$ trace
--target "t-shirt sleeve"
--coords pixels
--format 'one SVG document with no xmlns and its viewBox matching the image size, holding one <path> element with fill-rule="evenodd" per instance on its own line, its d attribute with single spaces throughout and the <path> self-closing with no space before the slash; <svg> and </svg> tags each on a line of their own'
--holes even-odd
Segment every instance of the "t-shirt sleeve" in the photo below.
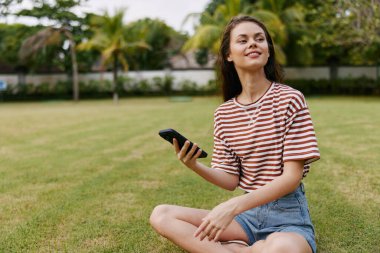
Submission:
<svg viewBox="0 0 380 253">
<path fill-rule="evenodd" d="M 286 122 L 284 143 L 283 162 L 289 161 L 300 160 L 305 160 L 305 169 L 309 169 L 307 165 L 319 159 L 320 155 L 317 143 L 317 141 L 313 125 L 308 107 L 306 103 L 305 99 L 301 93 L 297 96 L 290 102 L 287 114 L 289 116 Z"/>
<path fill-rule="evenodd" d="M 214 145 L 211 166 L 214 169 L 222 170 L 228 173 L 230 173 L 238 175 L 240 174 L 240 166 L 238 160 L 236 156 L 231 150 L 223 139 L 223 138 L 220 126 L 217 122 L 217 118 L 215 118 L 214 129 Z"/>
</svg>

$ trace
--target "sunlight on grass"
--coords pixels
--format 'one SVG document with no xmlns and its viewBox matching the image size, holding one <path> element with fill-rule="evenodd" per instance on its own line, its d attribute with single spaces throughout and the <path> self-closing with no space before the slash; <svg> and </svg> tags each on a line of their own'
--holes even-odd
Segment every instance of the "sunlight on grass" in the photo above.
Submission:
<svg viewBox="0 0 380 253">
<path fill-rule="evenodd" d="M 158 130 L 172 127 L 196 142 L 211 155 L 212 150 L 213 112 L 221 101 L 217 97 L 197 98 L 187 102 L 173 102 L 166 98 L 126 99 L 115 105 L 110 101 L 35 103 L 18 103 L 0 104 L 0 252 L 183 252 L 175 246 L 159 237 L 149 226 L 149 215 L 154 206 L 161 203 L 168 203 L 209 209 L 241 191 L 230 193 L 212 186 L 187 169 L 178 162 L 170 145 L 158 136 Z M 304 181 L 315 226 L 319 252 L 378 252 L 380 192 L 379 154 L 380 148 L 380 100 L 375 98 L 309 98 L 308 100 L 317 133 L 322 159 L 314 164 L 310 173 Z M 210 161 L 210 156 L 203 160 L 207 165 Z"/>
</svg>

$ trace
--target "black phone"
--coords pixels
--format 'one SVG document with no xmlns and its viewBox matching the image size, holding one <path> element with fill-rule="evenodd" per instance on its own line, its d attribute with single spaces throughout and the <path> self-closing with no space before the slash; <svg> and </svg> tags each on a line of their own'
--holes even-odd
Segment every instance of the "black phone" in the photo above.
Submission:
<svg viewBox="0 0 380 253">
<path fill-rule="evenodd" d="M 178 142 L 180 150 L 188 139 L 173 129 L 169 128 L 170 129 L 164 129 L 159 131 L 159 135 L 166 140 L 172 144 L 173 144 L 173 138 L 175 138 Z M 207 157 L 207 153 L 203 150 L 202 150 L 201 154 L 199 157 L 199 158 L 203 158 Z M 192 148 L 193 144 L 190 140 L 190 145 L 188 149 L 188 151 Z M 195 152 L 195 153 L 198 152 L 199 148 L 198 146 Z"/>
</svg>

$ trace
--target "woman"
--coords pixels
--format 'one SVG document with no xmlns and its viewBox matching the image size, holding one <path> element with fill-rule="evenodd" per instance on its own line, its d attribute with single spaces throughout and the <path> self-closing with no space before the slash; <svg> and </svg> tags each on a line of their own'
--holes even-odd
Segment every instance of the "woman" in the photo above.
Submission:
<svg viewBox="0 0 380 253">
<path fill-rule="evenodd" d="M 232 198 L 214 208 L 210 211 L 170 205 L 158 205 L 152 213 L 150 221 L 157 232 L 189 252 L 263 252 L 316 253 L 316 246 L 313 226 L 310 219 L 302 179 L 309 172 L 309 164 L 320 157 L 311 118 L 303 95 L 298 91 L 281 83 L 281 71 L 275 60 L 275 54 L 272 40 L 265 26 L 256 19 L 246 16 L 240 16 L 232 19 L 226 28 L 222 38 L 219 58 L 219 62 L 225 102 L 216 109 L 214 117 L 214 147 L 211 169 L 197 161 L 201 151 L 195 153 L 196 145 L 186 154 L 189 144 L 185 144 L 180 151 L 178 142 L 174 140 L 174 148 L 180 161 L 208 181 L 225 189 L 232 190 L 238 187 L 244 190 L 246 194 Z"/>
</svg>

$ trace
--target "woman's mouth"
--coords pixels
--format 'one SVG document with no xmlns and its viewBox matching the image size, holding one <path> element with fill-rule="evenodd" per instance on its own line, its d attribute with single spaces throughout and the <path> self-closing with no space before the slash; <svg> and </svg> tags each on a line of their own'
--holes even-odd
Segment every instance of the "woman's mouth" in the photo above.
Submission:
<svg viewBox="0 0 380 253">
<path fill-rule="evenodd" d="M 261 53 L 257 51 L 253 51 L 248 53 L 245 55 L 251 58 L 256 58 L 260 56 L 261 54 Z"/>
</svg>

